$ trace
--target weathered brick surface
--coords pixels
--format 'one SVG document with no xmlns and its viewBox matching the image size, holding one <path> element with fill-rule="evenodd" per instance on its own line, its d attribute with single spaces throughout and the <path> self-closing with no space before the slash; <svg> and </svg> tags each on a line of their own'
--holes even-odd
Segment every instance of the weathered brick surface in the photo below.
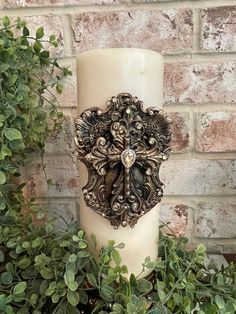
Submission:
<svg viewBox="0 0 236 314">
<path fill-rule="evenodd" d="M 192 48 L 193 25 L 192 16 L 192 11 L 187 9 L 171 10 L 143 10 L 129 11 L 103 12 L 97 12 L 85 13 L 78 15 L 72 16 L 72 25 L 74 36 L 74 52 L 77 53 L 81 51 L 95 48 L 116 47 L 130 47 L 152 49 L 164 53 L 174 53 L 183 51 L 187 51 Z"/>
<path fill-rule="evenodd" d="M 63 199 L 63 200 L 58 199 L 58 200 L 53 199 L 48 201 L 48 207 L 49 209 L 53 216 L 53 214 L 60 215 L 64 218 L 69 222 L 78 217 L 78 202 L 75 200 L 67 200 Z M 61 221 L 61 224 L 63 224 L 63 221 Z"/>
<path fill-rule="evenodd" d="M 44 47 L 50 51 L 53 56 L 59 57 L 63 56 L 64 52 L 64 37 L 63 30 L 64 18 L 63 16 L 47 15 L 38 15 L 34 16 L 26 16 L 21 19 L 25 20 L 29 29 L 30 33 L 31 36 L 35 37 L 36 30 L 40 27 L 44 27 L 45 38 L 44 36 L 43 40 L 49 40 L 50 36 L 51 35 L 55 35 L 58 40 L 59 44 L 57 48 L 53 47 L 51 44 L 47 43 L 43 43 Z"/>
<path fill-rule="evenodd" d="M 187 113 L 182 113 L 174 112 L 168 114 L 172 121 L 172 138 L 171 147 L 174 153 L 175 152 L 180 152 L 187 151 L 189 148 L 190 141 L 189 126 L 189 114 Z"/>
<path fill-rule="evenodd" d="M 219 201 L 215 200 L 213 201 L 202 201 L 196 204 L 196 209 L 194 212 L 194 221 L 195 229 L 194 227 L 195 236 L 199 238 L 236 238 L 236 227 L 235 229 L 236 221 L 236 201 L 233 202 L 229 201 Z"/>
<path fill-rule="evenodd" d="M 46 213 L 47 211 L 48 216 L 53 218 L 57 217 L 58 219 L 58 225 L 59 225 L 63 227 L 63 224 L 65 228 L 65 223 L 62 218 L 64 218 L 67 222 L 71 222 L 73 219 L 77 218 L 78 212 L 78 201 L 75 199 L 67 198 L 69 199 L 63 198 L 55 198 L 47 199 L 43 198 L 41 199 L 37 199 L 34 203 L 41 207 Z"/>
<path fill-rule="evenodd" d="M 231 152 L 236 151 L 236 112 L 208 112 L 206 113 L 198 114 L 197 129 L 197 149 L 202 152 Z"/>
<path fill-rule="evenodd" d="M 47 204 L 49 209 L 52 214 L 60 215 L 68 222 L 72 221 L 73 219 L 77 219 L 78 217 L 78 206 L 79 208 L 78 200 L 64 199 L 50 199 Z M 63 224 L 63 221 L 61 221 L 61 224 Z"/>
<path fill-rule="evenodd" d="M 160 225 L 163 223 L 168 224 L 168 227 L 164 227 L 163 231 L 168 234 L 171 234 L 171 230 L 178 236 L 185 236 L 187 235 L 188 223 L 188 219 L 189 213 L 192 209 L 188 206 L 186 204 L 178 203 L 178 204 L 171 202 L 165 201 L 165 199 L 164 198 L 160 205 Z"/>
<path fill-rule="evenodd" d="M 51 156 L 45 157 L 44 163 L 46 167 L 45 171 L 48 179 L 52 179 L 54 183 L 48 190 L 45 176 L 43 170 L 42 164 L 40 159 L 35 159 L 28 167 L 26 171 L 27 186 L 26 187 L 29 195 L 33 197 L 71 197 L 78 196 L 78 188 L 79 184 L 78 173 L 76 166 L 71 157 L 66 155 L 62 156 Z"/>
<path fill-rule="evenodd" d="M 224 51 L 236 51 L 236 6 L 231 6 L 227 7 L 209 8 L 201 11 L 201 21 L 202 25 L 201 34 L 201 48 L 205 50 Z"/>
<path fill-rule="evenodd" d="M 218 239 L 214 238 L 214 239 L 201 238 L 197 239 L 197 238 L 192 241 L 192 246 L 194 246 L 194 248 L 197 244 L 202 243 L 207 247 L 207 251 L 208 253 L 217 254 L 226 254 L 235 253 L 236 251 L 236 241 L 233 239 Z"/>
<path fill-rule="evenodd" d="M 54 134 L 47 140 L 45 149 L 47 154 L 60 154 L 67 153 L 71 154 L 74 149 L 74 120 L 77 115 L 77 91 L 76 62 L 73 58 L 73 60 L 59 61 L 61 66 L 69 67 L 72 72 L 72 76 L 69 76 L 63 79 L 63 83 L 64 87 L 62 94 L 57 94 L 55 90 L 52 90 L 54 96 L 48 92 L 47 97 L 50 101 L 55 101 L 54 95 L 55 96 L 60 108 L 64 114 L 65 118 L 62 122 L 62 131 Z M 56 70 L 55 75 L 58 74 Z"/>
<path fill-rule="evenodd" d="M 76 60 L 74 59 L 70 59 L 70 60 L 62 62 L 58 62 L 61 66 L 68 67 L 72 72 L 72 76 L 69 76 L 63 79 L 63 83 L 64 87 L 62 94 L 58 94 L 54 92 L 54 94 L 61 108 L 77 108 L 77 77 Z M 49 95 L 49 98 L 52 99 L 54 98 Z"/>
<path fill-rule="evenodd" d="M 54 133 L 47 141 L 45 145 L 45 150 L 46 154 L 50 154 L 52 155 L 68 153 L 68 154 L 72 154 L 75 148 L 74 139 L 74 122 L 71 116 L 71 115 L 66 114 L 64 115 L 65 119 L 64 118 L 62 122 L 62 130 Z"/>
<path fill-rule="evenodd" d="M 235 86 L 236 68 L 236 62 L 218 63 L 199 63 L 195 64 L 184 62 L 186 63 L 170 63 L 165 66 L 164 79 L 164 99 L 165 103 L 197 103 L 220 102 L 231 103 L 236 101 L 236 90 Z"/>
<path fill-rule="evenodd" d="M 164 191 L 165 195 L 223 195 L 227 194 L 231 195 L 236 194 L 236 160 L 204 160 L 200 159 L 180 160 L 176 160 L 170 159 L 161 166 L 160 178 L 166 187 Z"/>
<path fill-rule="evenodd" d="M 92 5 L 113 4 L 117 4 L 127 2 L 126 0 L 5 0 L 5 7 L 11 8 L 20 7 L 33 7 L 52 6 L 54 7 L 59 6 L 82 5 Z"/>
<path fill-rule="evenodd" d="M 153 2 L 151 3 L 165 2 L 172 1 L 170 0 L 131 0 L 135 3 L 148 3 Z"/>
</svg>

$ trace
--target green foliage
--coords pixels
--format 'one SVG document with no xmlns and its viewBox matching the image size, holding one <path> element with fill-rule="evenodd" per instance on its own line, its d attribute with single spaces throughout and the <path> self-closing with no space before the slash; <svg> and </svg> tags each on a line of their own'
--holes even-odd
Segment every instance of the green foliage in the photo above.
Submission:
<svg viewBox="0 0 236 314">
<path fill-rule="evenodd" d="M 127 267 L 121 264 L 119 249 L 123 244 L 116 245 L 113 241 L 109 241 L 108 245 L 100 251 L 99 258 L 94 256 L 87 248 L 88 240 L 83 230 L 80 230 L 75 221 L 68 224 L 67 228 L 58 232 L 53 229 L 54 219 L 48 220 L 46 225 L 35 225 L 30 217 L 17 224 L 4 224 L 0 229 L 0 250 L 1 254 L 0 271 L 0 310 L 4 313 L 51 313 L 57 314 L 64 313 L 83 313 L 144 314 L 169 314 L 174 313 L 189 314 L 193 313 L 208 314 L 231 314 L 236 313 L 236 268 L 234 264 L 219 269 L 213 264 L 208 267 L 205 266 L 206 251 L 204 245 L 199 245 L 194 251 L 187 251 L 185 247 L 187 239 L 161 235 L 159 245 L 159 258 L 156 262 L 147 257 L 143 264 L 143 270 L 149 269 L 151 273 L 150 278 L 141 278 L 132 275 L 127 279 Z M 96 243 L 95 235 L 92 240 Z"/>
<path fill-rule="evenodd" d="M 65 76 L 70 75 L 70 71 L 65 68 L 61 68 L 55 59 L 50 58 L 50 52 L 44 49 L 43 44 L 46 41 L 43 39 L 44 31 L 42 27 L 37 30 L 35 36 L 31 36 L 25 22 L 19 18 L 12 24 L 8 17 L 2 18 L 2 29 L 0 25 L 0 140 L 0 221 L 3 221 L 11 216 L 13 220 L 16 219 L 15 212 L 20 210 L 22 206 L 22 197 L 21 192 L 22 186 L 16 183 L 16 179 L 19 175 L 19 167 L 25 164 L 29 154 L 33 152 L 40 152 L 43 156 L 44 145 L 46 138 L 50 136 L 53 132 L 57 131 L 61 123 L 62 115 L 58 110 L 58 105 L 53 94 L 53 88 L 61 93 L 62 89 L 61 79 Z M 51 35 L 49 42 L 52 46 L 56 46 L 57 41 L 55 36 Z"/>
<path fill-rule="evenodd" d="M 20 174 L 20 169 L 30 153 L 39 151 L 43 157 L 45 138 L 59 128 L 62 115 L 57 109 L 56 101 L 47 100 L 47 95 L 52 93 L 52 88 L 62 93 L 61 77 L 71 74 L 69 70 L 60 67 L 43 46 L 44 29 L 40 27 L 33 38 L 25 23 L 19 19 L 12 25 L 8 17 L 3 17 L 2 22 L 3 27 L 0 31 L 0 133 L 1 140 L 0 159 L 0 306 L 0 313 L 13 314 L 64 314 L 85 313 L 104 314 L 108 313 L 119 314 L 193 314 L 236 314 L 236 268 L 234 264 L 218 269 L 215 265 L 205 266 L 206 248 L 201 244 L 193 251 L 185 250 L 187 239 L 161 235 L 159 243 L 159 259 L 153 262 L 148 256 L 143 263 L 143 271 L 148 269 L 151 275 L 147 279 L 131 274 L 128 279 L 128 269 L 121 261 L 119 250 L 124 247 L 124 243 L 116 244 L 112 240 L 98 252 L 96 237 L 93 233 L 90 241 L 94 247 L 93 253 L 88 248 L 88 240 L 84 231 L 80 230 L 76 222 L 66 223 L 66 228 L 59 231 L 54 227 L 54 219 L 47 218 L 45 223 L 44 212 L 30 200 L 27 218 L 21 214 L 26 202 L 22 194 L 22 184 L 17 183 L 16 179 Z M 58 44 L 53 34 L 49 41 L 55 48 Z M 33 223 L 36 216 L 39 224 Z"/>
</svg>

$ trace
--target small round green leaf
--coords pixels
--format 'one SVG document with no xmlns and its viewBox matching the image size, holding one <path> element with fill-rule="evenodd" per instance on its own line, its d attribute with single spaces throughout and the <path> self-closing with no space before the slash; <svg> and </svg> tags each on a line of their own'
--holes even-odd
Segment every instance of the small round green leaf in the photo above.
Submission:
<svg viewBox="0 0 236 314">
<path fill-rule="evenodd" d="M 75 281 L 70 281 L 68 286 L 71 291 L 76 291 L 78 287 L 78 283 Z"/>
<path fill-rule="evenodd" d="M 81 240 L 80 239 L 77 235 L 73 235 L 72 237 L 73 241 L 77 242 Z"/>
<path fill-rule="evenodd" d="M 12 283 L 13 277 L 11 273 L 9 272 L 4 272 L 1 274 L 0 281 L 3 285 L 8 285 Z"/>
<path fill-rule="evenodd" d="M 20 131 L 14 128 L 5 128 L 4 130 L 4 134 L 5 136 L 9 141 L 21 139 L 22 137 L 22 135 Z"/>
<path fill-rule="evenodd" d="M 153 287 L 151 282 L 146 279 L 140 279 L 142 280 L 138 280 L 137 285 L 137 289 L 142 293 L 147 293 L 151 291 Z"/>
<path fill-rule="evenodd" d="M 38 295 L 35 293 L 33 293 L 30 298 L 30 302 L 33 306 L 34 305 L 37 303 Z"/>
<path fill-rule="evenodd" d="M 36 32 L 36 37 L 37 39 L 41 39 L 44 35 L 44 28 L 43 27 L 39 27 Z"/>
<path fill-rule="evenodd" d="M 5 174 L 1 171 L 0 172 L 0 185 L 2 185 L 6 182 L 6 178 Z"/>
<path fill-rule="evenodd" d="M 111 256 L 114 261 L 116 265 L 120 265 L 121 261 L 121 258 L 119 252 L 117 250 L 113 250 Z"/>
<path fill-rule="evenodd" d="M 114 298 L 115 294 L 115 291 L 113 287 L 111 286 L 104 286 L 102 287 L 101 288 L 101 294 L 102 298 L 108 302 L 112 302 Z"/>
<path fill-rule="evenodd" d="M 75 291 L 68 290 L 67 295 L 67 299 L 69 303 L 73 306 L 77 306 L 79 302 L 79 294 Z"/>
<path fill-rule="evenodd" d="M 30 242 L 29 241 L 25 241 L 22 243 L 22 247 L 25 248 L 25 249 L 30 247 Z"/>
<path fill-rule="evenodd" d="M 2 313 L 5 313 L 6 303 L 6 295 L 4 294 L 0 294 L 0 310 L 4 312 Z"/>
<path fill-rule="evenodd" d="M 83 249 L 87 248 L 87 243 L 83 241 L 80 241 L 79 246 L 79 248 Z"/>
<path fill-rule="evenodd" d="M 18 267 L 22 269 L 24 269 L 28 267 L 31 263 L 31 260 L 28 258 L 25 258 L 21 259 L 18 263 Z"/>
<path fill-rule="evenodd" d="M 4 16 L 2 19 L 2 24 L 6 27 L 8 27 L 10 24 L 10 20 L 8 16 Z"/>
<path fill-rule="evenodd" d="M 75 262 L 77 259 L 77 255 L 75 254 L 71 254 L 69 257 L 69 262 Z"/>
<path fill-rule="evenodd" d="M 41 245 L 43 240 L 42 239 L 41 237 L 37 237 L 37 238 L 33 240 L 32 244 L 32 248 L 36 248 Z"/>
<path fill-rule="evenodd" d="M 46 267 L 43 267 L 40 272 L 40 273 L 44 279 L 52 279 L 54 277 L 54 273 L 53 272 L 50 268 Z"/>
<path fill-rule="evenodd" d="M 51 298 L 53 303 L 58 303 L 59 299 L 60 299 L 60 295 L 56 293 L 54 293 Z"/>
<path fill-rule="evenodd" d="M 16 295 L 20 294 L 24 292 L 27 286 L 27 283 L 25 281 L 21 281 L 23 282 L 20 282 L 15 286 L 13 290 L 13 294 Z"/>
<path fill-rule="evenodd" d="M 4 254 L 4 253 L 0 248 L 0 262 L 4 262 L 4 257 L 5 259 Z"/>
<path fill-rule="evenodd" d="M 206 252 L 206 246 L 204 244 L 200 244 L 197 246 L 197 250 L 198 254 L 202 254 Z"/>
<path fill-rule="evenodd" d="M 93 274 L 87 273 L 86 277 L 87 277 L 88 282 L 93 286 L 96 287 L 97 286 L 97 282 L 95 276 Z"/>
</svg>

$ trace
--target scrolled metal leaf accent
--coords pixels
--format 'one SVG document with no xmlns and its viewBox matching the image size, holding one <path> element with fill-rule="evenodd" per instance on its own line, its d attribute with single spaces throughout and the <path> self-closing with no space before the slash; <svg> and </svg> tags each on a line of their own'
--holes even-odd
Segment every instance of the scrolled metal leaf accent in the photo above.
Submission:
<svg viewBox="0 0 236 314">
<path fill-rule="evenodd" d="M 163 185 L 159 178 L 159 171 L 161 163 L 168 158 L 168 154 L 170 151 L 169 145 L 171 138 L 170 120 L 164 112 L 151 107 L 146 110 L 143 109 L 143 102 L 127 93 L 122 93 L 107 102 L 107 110 L 103 111 L 99 108 L 91 108 L 83 112 L 79 117 L 75 119 L 76 131 L 75 139 L 77 147 L 77 153 L 78 159 L 84 163 L 88 170 L 88 182 L 83 188 L 84 198 L 87 206 L 91 208 L 97 213 L 109 220 L 116 229 L 121 225 L 125 227 L 129 224 L 132 228 L 141 217 L 154 207 L 160 201 L 163 194 Z"/>
</svg>

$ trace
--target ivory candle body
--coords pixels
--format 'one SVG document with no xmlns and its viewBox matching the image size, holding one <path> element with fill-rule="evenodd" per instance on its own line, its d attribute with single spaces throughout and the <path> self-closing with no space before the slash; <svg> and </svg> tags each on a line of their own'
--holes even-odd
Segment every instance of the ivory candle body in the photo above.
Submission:
<svg viewBox="0 0 236 314">
<path fill-rule="evenodd" d="M 126 92 L 137 97 L 144 102 L 144 107 L 156 106 L 160 109 L 162 105 L 163 85 L 163 58 L 160 54 L 150 50 L 127 48 L 120 48 L 116 49 L 101 49 L 84 52 L 78 55 L 77 60 L 78 82 L 78 104 L 79 114 L 91 107 L 97 106 L 106 109 L 105 103 L 113 96 Z M 159 229 L 159 204 L 141 218 L 138 221 L 134 228 L 120 226 L 116 231 L 112 226 L 109 221 L 105 219 L 86 206 L 83 198 L 82 191 L 80 191 L 80 225 L 86 232 L 89 237 L 92 232 L 96 235 L 99 247 L 106 245 L 108 240 L 114 240 L 117 244 L 121 242 L 125 242 L 125 248 L 120 251 L 122 259 L 122 263 L 128 266 L 129 272 L 137 275 L 142 271 L 142 267 L 145 257 L 150 256 L 153 261 L 157 258 L 157 245 Z M 80 177 L 80 186 L 83 187 L 87 182 L 87 171 L 85 166 L 80 161 L 79 165 Z M 144 276 L 149 272 L 147 271 L 141 275 Z"/>
</svg>

